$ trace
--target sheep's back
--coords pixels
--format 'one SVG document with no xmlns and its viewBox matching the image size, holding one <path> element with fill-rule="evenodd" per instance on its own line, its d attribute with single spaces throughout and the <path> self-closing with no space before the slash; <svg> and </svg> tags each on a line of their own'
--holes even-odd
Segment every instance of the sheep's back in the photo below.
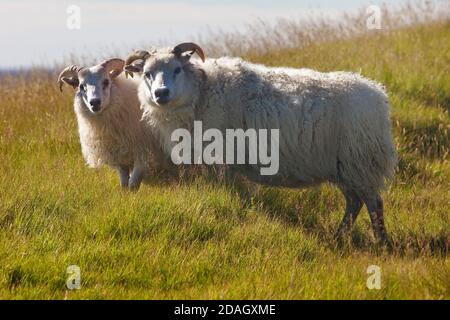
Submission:
<svg viewBox="0 0 450 320">
<path fill-rule="evenodd" d="M 380 86 L 356 74 L 344 72 L 322 73 L 307 69 L 273 68 L 250 64 L 238 59 L 225 58 L 215 61 L 216 74 L 223 76 L 215 78 L 213 73 L 212 82 L 216 84 L 211 91 L 210 103 L 213 107 L 207 108 L 204 115 L 209 126 L 221 129 L 231 128 L 280 129 L 280 170 L 276 179 L 291 180 L 293 176 L 301 183 L 309 184 L 326 180 L 338 182 L 342 179 L 340 169 L 341 162 L 363 169 L 381 172 L 374 178 L 368 178 L 362 183 L 380 186 L 381 177 L 387 177 L 392 169 L 393 151 L 388 112 L 388 104 L 386 95 Z M 374 167 L 369 164 L 366 158 L 375 155 L 381 148 L 386 155 L 383 164 Z M 358 156 L 356 162 L 350 158 L 355 152 L 368 155 L 364 158 Z M 347 176 L 354 180 L 353 173 Z"/>
</svg>

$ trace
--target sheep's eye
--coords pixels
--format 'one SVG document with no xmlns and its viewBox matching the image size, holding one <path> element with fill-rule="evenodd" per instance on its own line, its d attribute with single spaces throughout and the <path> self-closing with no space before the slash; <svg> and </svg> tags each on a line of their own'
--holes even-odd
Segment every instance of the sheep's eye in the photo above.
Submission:
<svg viewBox="0 0 450 320">
<path fill-rule="evenodd" d="M 174 73 L 174 75 L 176 75 L 180 73 L 181 72 L 181 68 L 180 67 L 176 67 L 178 68 L 175 68 Z"/>
<path fill-rule="evenodd" d="M 109 86 L 109 80 L 107 79 L 106 78 L 103 82 L 103 87 L 104 89 Z"/>
<path fill-rule="evenodd" d="M 79 87 L 80 91 L 84 91 L 83 92 L 87 89 L 86 88 L 84 84 L 80 84 Z"/>
</svg>

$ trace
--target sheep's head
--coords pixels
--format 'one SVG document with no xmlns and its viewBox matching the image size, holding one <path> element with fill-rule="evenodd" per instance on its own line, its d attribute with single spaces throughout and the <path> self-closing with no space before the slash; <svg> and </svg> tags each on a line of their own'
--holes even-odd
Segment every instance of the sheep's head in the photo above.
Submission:
<svg viewBox="0 0 450 320">
<path fill-rule="evenodd" d="M 130 54 L 125 63 L 125 72 L 131 75 L 134 73 L 141 73 L 142 77 L 141 91 L 145 97 L 146 102 L 160 107 L 169 108 L 176 108 L 184 105 L 191 100 L 192 92 L 192 73 L 189 72 L 191 65 L 190 60 L 193 54 L 197 53 L 203 62 L 206 60 L 202 49 L 197 45 L 193 43 L 183 43 L 166 52 L 148 51 L 140 50 Z"/>
<path fill-rule="evenodd" d="M 94 114 L 100 113 L 102 111 L 109 105 L 110 99 L 112 81 L 123 71 L 124 61 L 120 59 L 111 59 L 105 61 L 98 65 L 89 68 L 73 65 L 64 69 L 59 76 L 58 81 L 61 91 L 64 84 L 68 84 L 77 90 L 77 94 L 83 101 L 86 107 Z"/>
</svg>

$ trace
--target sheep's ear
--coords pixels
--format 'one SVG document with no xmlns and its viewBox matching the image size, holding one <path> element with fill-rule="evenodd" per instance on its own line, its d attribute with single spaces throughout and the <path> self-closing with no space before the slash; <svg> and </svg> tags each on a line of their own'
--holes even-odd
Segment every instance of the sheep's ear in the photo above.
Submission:
<svg viewBox="0 0 450 320">
<path fill-rule="evenodd" d="M 120 75 L 123 71 L 122 69 L 114 69 L 116 70 L 112 70 L 110 73 L 110 77 L 113 79 Z"/>
<path fill-rule="evenodd" d="M 79 80 L 77 78 L 73 78 L 63 77 L 62 76 L 61 81 L 69 85 L 75 89 L 79 86 Z"/>
<path fill-rule="evenodd" d="M 180 59 L 182 63 L 186 63 L 190 61 L 191 57 L 194 55 L 195 51 L 191 52 L 187 52 L 182 54 L 179 58 Z"/>
<path fill-rule="evenodd" d="M 100 66 L 103 67 L 106 72 L 108 72 L 109 76 L 113 79 L 115 78 L 122 73 L 125 64 L 124 60 L 117 58 L 112 58 L 102 62 Z"/>
<path fill-rule="evenodd" d="M 141 64 L 136 64 L 132 65 L 127 65 L 124 67 L 125 75 L 128 76 L 128 75 L 132 77 L 133 77 L 133 73 L 138 73 L 142 72 L 143 68 L 143 65 Z"/>
</svg>

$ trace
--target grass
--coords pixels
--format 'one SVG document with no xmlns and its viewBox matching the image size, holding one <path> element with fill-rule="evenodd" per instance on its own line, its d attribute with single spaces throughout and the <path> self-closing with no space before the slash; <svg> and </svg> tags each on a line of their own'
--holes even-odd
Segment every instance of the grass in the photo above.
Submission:
<svg viewBox="0 0 450 320">
<path fill-rule="evenodd" d="M 300 47 L 279 47 L 257 53 L 243 52 L 245 59 L 274 66 L 308 67 L 323 71 L 352 70 L 385 84 L 391 99 L 393 128 L 400 159 L 395 180 L 384 193 L 387 227 L 394 244 L 393 253 L 380 251 L 374 245 L 367 212 L 362 213 L 347 244 L 338 247 L 333 238 L 344 209 L 342 195 L 330 185 L 304 190 L 258 187 L 251 198 L 244 198 L 236 187 L 198 177 L 194 181 L 164 184 L 158 182 L 144 186 L 135 194 L 120 190 L 115 172 L 109 169 L 91 170 L 85 166 L 80 152 L 75 119 L 71 106 L 72 94 L 68 89 L 60 95 L 53 76 L 38 72 L 0 80 L 0 230 L 0 299 L 132 299 L 136 298 L 249 299 L 450 299 L 450 116 L 450 22 L 446 19 L 381 31 L 375 31 L 333 40 L 310 42 Z M 382 271 L 382 290 L 366 289 L 367 267 L 378 264 Z M 69 264 L 81 267 L 81 290 L 69 291 L 65 286 Z"/>
</svg>

